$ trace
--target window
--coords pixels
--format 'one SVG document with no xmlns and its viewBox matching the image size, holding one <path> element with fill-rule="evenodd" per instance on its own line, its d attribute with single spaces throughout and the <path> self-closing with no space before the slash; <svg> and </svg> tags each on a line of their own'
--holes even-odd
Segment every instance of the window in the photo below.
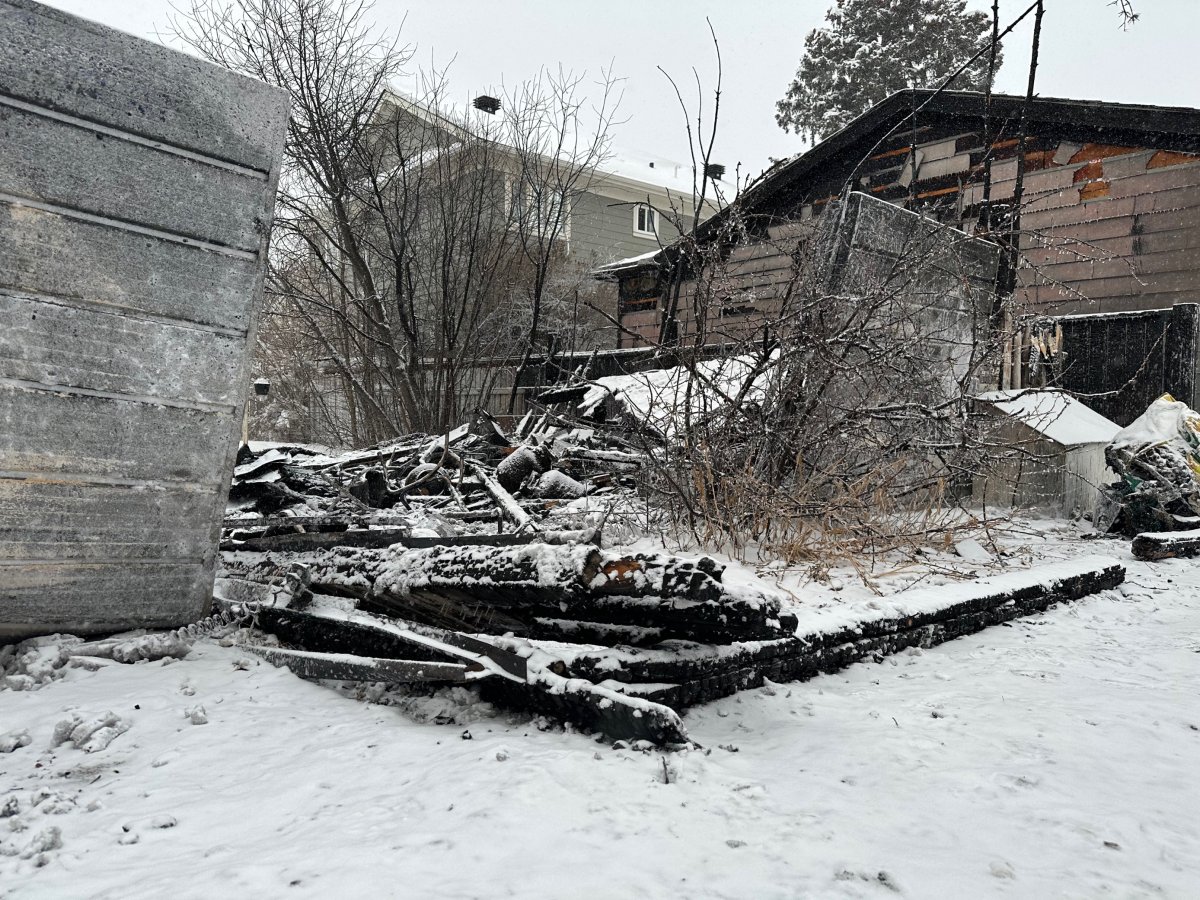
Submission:
<svg viewBox="0 0 1200 900">
<path fill-rule="evenodd" d="M 532 186 L 515 178 L 508 178 L 507 183 L 506 198 L 506 212 L 509 217 L 509 227 L 514 229 L 523 225 L 532 236 L 554 234 L 557 239 L 565 241 L 570 239 L 570 211 L 563 192 L 546 185 Z"/>
<path fill-rule="evenodd" d="M 634 234 L 650 237 L 658 237 L 658 212 L 651 206 L 644 204 L 637 204 L 634 211 Z"/>
<path fill-rule="evenodd" d="M 656 309 L 662 291 L 658 272 L 646 272 L 621 279 L 618 283 L 618 304 L 619 314 L 651 310 Z"/>
</svg>

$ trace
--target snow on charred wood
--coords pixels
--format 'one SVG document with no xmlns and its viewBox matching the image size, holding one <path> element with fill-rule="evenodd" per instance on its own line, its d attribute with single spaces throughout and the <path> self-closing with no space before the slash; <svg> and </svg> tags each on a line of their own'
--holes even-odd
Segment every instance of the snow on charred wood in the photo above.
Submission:
<svg viewBox="0 0 1200 900">
<path fill-rule="evenodd" d="M 1187 558 L 1200 556 L 1200 528 L 1186 531 L 1170 532 L 1152 532 L 1139 534 L 1133 539 L 1131 550 L 1136 559 L 1146 561 L 1154 561 L 1172 558 Z"/>
</svg>

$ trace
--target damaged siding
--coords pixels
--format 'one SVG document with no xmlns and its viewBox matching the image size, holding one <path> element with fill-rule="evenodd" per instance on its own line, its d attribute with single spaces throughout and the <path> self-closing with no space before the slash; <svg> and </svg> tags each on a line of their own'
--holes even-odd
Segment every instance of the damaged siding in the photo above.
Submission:
<svg viewBox="0 0 1200 900">
<path fill-rule="evenodd" d="M 1200 246 L 1200 155 L 1182 149 L 1164 149 L 1152 145 L 1150 135 L 1142 143 L 1116 144 L 1076 139 L 1066 132 L 1079 126 L 1065 121 L 1059 131 L 1044 123 L 1028 136 L 1022 223 L 1023 266 L 1019 271 L 1018 300 L 1025 311 L 1056 315 L 1163 308 L 1200 299 L 1196 254 Z M 963 125 L 947 124 L 899 131 L 859 167 L 856 189 L 902 206 L 930 209 L 943 221 L 972 232 L 978 224 L 983 198 L 984 141 L 979 130 L 946 135 Z M 991 203 L 1002 209 L 1013 197 L 1019 147 L 1017 138 L 1004 136 L 1016 127 L 1014 122 L 1001 123 L 1001 135 L 993 144 Z M 799 213 L 809 217 L 836 196 L 847 173 L 843 171 L 816 183 Z"/>
<path fill-rule="evenodd" d="M 696 309 L 709 311 L 704 326 L 707 344 L 729 344 L 763 335 L 766 328 L 785 330 L 803 298 L 828 291 L 862 295 L 873 290 L 908 294 L 913 309 L 925 307 L 924 323 L 935 333 L 953 335 L 950 343 L 970 343 L 973 323 L 980 317 L 967 312 L 987 298 L 1000 256 L 997 246 L 856 191 L 848 202 L 846 215 L 835 227 L 827 216 L 771 225 L 761 240 L 735 247 L 700 280 L 686 280 L 681 284 L 677 312 L 680 340 L 695 334 L 698 328 Z M 648 346 L 656 341 L 671 286 L 644 270 L 621 278 L 623 346 Z M 833 239 L 840 245 L 831 277 L 825 272 Z M 708 292 L 698 300 L 697 291 Z"/>
<path fill-rule="evenodd" d="M 1040 319 L 1155 311 L 1200 302 L 1200 110 L 1037 98 L 1029 108 L 1020 264 L 1016 276 L 1016 324 Z M 730 230 L 746 227 L 750 240 L 729 250 L 712 296 L 699 305 L 712 311 L 705 326 L 711 342 L 737 340 L 776 321 L 785 287 L 807 277 L 794 267 L 784 236 L 813 222 L 848 188 L 900 207 L 920 211 L 970 235 L 980 229 L 985 159 L 991 154 L 993 223 L 1001 225 L 1011 207 L 1020 145 L 1018 136 L 1023 97 L 993 96 L 990 148 L 986 145 L 983 95 L 954 91 L 895 94 L 810 151 L 789 161 L 744 191 L 737 206 L 744 218 Z M 1168 334 L 1158 325 L 1153 341 L 1079 343 L 1071 337 L 1064 386 L 1080 392 L 1089 405 L 1124 424 L 1164 389 L 1197 404 L 1196 336 L 1177 321 Z M 656 343 L 670 299 L 663 284 L 657 297 L 628 289 L 654 262 L 622 268 L 620 291 L 631 298 L 621 304 L 622 347 Z M 1027 347 L 1006 353 L 996 383 L 1019 387 L 1030 362 Z M 679 301 L 680 337 L 687 335 L 692 299 L 686 288 Z M 718 239 L 720 224 L 711 223 L 706 240 Z M 789 249 L 796 251 L 803 239 L 797 234 Z M 1116 331 L 1142 327 L 1112 324 Z"/>
</svg>

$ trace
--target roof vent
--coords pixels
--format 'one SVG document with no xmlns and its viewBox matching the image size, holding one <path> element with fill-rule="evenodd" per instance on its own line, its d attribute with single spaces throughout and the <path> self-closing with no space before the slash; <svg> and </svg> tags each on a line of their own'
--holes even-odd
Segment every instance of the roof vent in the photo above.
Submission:
<svg viewBox="0 0 1200 900">
<path fill-rule="evenodd" d="M 726 172 L 726 168 L 723 164 L 715 163 L 710 163 L 705 166 L 704 173 L 705 177 L 716 180 L 722 179 Z"/>
<path fill-rule="evenodd" d="M 501 107 L 501 102 L 497 98 L 485 95 L 481 95 L 474 98 L 473 103 L 474 108 L 490 114 L 495 114 Z"/>
</svg>

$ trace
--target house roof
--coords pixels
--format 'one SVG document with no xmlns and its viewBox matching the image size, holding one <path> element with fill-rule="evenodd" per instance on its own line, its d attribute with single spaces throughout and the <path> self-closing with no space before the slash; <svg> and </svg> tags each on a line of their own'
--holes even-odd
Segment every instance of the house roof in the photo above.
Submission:
<svg viewBox="0 0 1200 900">
<path fill-rule="evenodd" d="M 692 166 L 638 151 L 617 150 L 598 167 L 589 189 L 600 194 L 621 193 L 621 199 L 630 199 L 632 203 L 645 194 L 664 195 L 690 205 L 693 194 Z M 463 111 L 452 107 L 443 112 L 432 110 L 414 98 L 392 89 L 386 89 L 383 94 L 383 101 L 433 127 L 442 129 L 462 141 L 476 135 Z"/>
<path fill-rule="evenodd" d="M 618 149 L 604 163 L 603 168 L 605 172 L 617 175 L 623 178 L 654 184 L 669 190 L 672 194 L 690 198 L 696 186 L 692 165 L 639 151 L 627 149 Z"/>
<path fill-rule="evenodd" d="M 794 196 L 799 203 L 819 172 L 851 151 L 866 147 L 861 162 L 869 155 L 873 146 L 911 121 L 914 109 L 919 120 L 927 118 L 978 120 L 983 118 L 986 96 L 981 92 L 916 89 L 892 94 L 810 149 L 775 165 L 745 189 L 730 206 L 714 215 L 698 228 L 698 239 L 714 234 L 734 208 L 750 215 L 778 202 L 781 197 Z M 1034 97 L 1028 112 L 1028 121 L 1035 131 L 1038 123 L 1050 123 L 1072 138 L 1114 144 L 1142 144 L 1184 151 L 1200 152 L 1200 109 L 1116 103 L 1104 101 Z M 1023 96 L 993 94 L 991 115 L 999 119 L 1018 120 L 1026 101 Z M 649 267 L 646 260 L 630 266 L 631 260 L 621 260 L 605 268 L 610 277 L 616 271 Z"/>
<path fill-rule="evenodd" d="M 1046 438 L 1067 448 L 1098 443 L 1108 444 L 1121 429 L 1119 425 L 1091 409 L 1075 398 L 1056 390 L 1025 390 L 994 391 L 978 395 L 976 399 L 991 405 L 1021 422 Z"/>
</svg>

